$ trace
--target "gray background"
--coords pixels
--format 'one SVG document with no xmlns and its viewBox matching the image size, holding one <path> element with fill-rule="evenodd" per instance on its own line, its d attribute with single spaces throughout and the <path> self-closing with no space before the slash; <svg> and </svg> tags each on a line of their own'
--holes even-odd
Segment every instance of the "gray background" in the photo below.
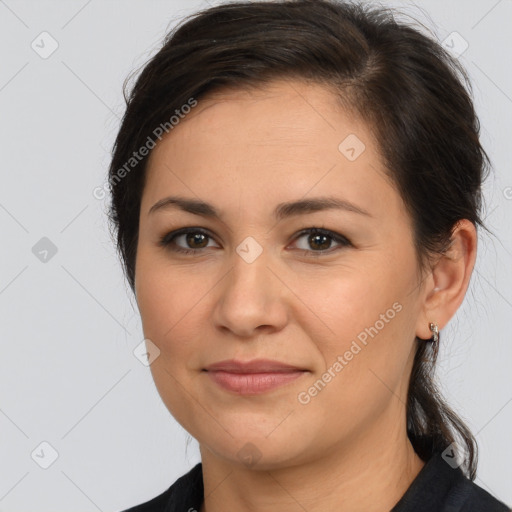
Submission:
<svg viewBox="0 0 512 512">
<path fill-rule="evenodd" d="M 167 412 L 156 391 L 149 370 L 132 353 L 143 338 L 135 302 L 128 291 L 106 226 L 105 201 L 94 198 L 93 190 L 104 185 L 110 150 L 124 108 L 120 85 L 130 71 L 142 65 L 157 49 L 166 29 L 186 14 L 213 3 L 199 0 L 35 1 L 0 0 L 0 130 L 1 152 L 0 225 L 2 234 L 0 276 L 0 511 L 116 511 L 156 496 L 200 460 L 197 445 Z M 454 51 L 462 51 L 465 40 L 469 46 L 460 57 L 473 80 L 475 104 L 482 124 L 482 142 L 493 160 L 494 170 L 486 185 L 486 221 L 497 237 L 480 236 L 478 264 L 463 306 L 441 335 L 443 344 L 438 372 L 446 397 L 472 428 L 480 445 L 480 461 L 477 483 L 507 503 L 512 505 L 512 389 L 510 371 L 512 344 L 509 321 L 512 316 L 512 176 L 509 153 L 512 137 L 511 0 L 391 2 L 422 21 L 442 41 L 449 37 Z M 39 52 L 51 50 L 52 39 L 58 43 L 57 51 L 45 59 L 30 46 L 34 40 Z M 48 442 L 58 455 L 52 465 L 52 448 L 40 443 Z"/>
</svg>

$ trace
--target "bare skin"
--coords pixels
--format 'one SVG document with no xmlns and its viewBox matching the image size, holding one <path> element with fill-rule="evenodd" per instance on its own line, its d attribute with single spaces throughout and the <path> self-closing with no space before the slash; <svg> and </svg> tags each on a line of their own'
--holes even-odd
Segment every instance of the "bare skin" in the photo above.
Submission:
<svg viewBox="0 0 512 512">
<path fill-rule="evenodd" d="M 405 408 L 408 385 L 417 337 L 430 339 L 429 322 L 436 321 L 440 330 L 449 322 L 464 298 L 476 257 L 476 230 L 471 222 L 462 220 L 454 231 L 452 249 L 430 271 L 420 274 L 414 248 L 411 221 L 400 196 L 385 172 L 369 127 L 337 105 L 334 95 L 323 87 L 298 81 L 278 81 L 260 91 L 231 91 L 205 98 L 152 150 L 141 207 L 136 269 L 136 295 L 145 334 L 161 351 L 150 367 L 161 398 L 175 419 L 200 443 L 206 497 L 201 512 L 340 511 L 386 512 L 396 504 L 424 465 L 407 438 Z M 256 358 L 275 359 L 306 370 L 296 381 L 258 395 L 242 395 L 221 389 L 203 369 L 209 364 L 226 359 L 250 360 Z M 329 196 L 348 201 L 369 214 L 333 208 L 275 219 L 272 212 L 279 203 Z M 220 211 L 220 220 L 171 207 L 148 211 L 155 203 L 170 195 L 208 202 Z M 207 237 L 179 236 L 166 248 L 158 244 L 166 234 L 184 227 L 203 229 Z M 351 242 L 347 245 L 332 239 L 298 233 L 312 226 L 340 234 Z M 338 146 L 352 133 L 365 145 L 364 151 L 351 151 L 355 144 Z M 254 254 L 258 246 L 263 251 L 249 263 L 242 254 Z M 196 249 L 194 254 L 181 254 L 174 249 Z M 339 355 L 343 358 L 342 370 L 334 368 Z M 322 378 L 325 386 L 308 392 Z"/>
</svg>

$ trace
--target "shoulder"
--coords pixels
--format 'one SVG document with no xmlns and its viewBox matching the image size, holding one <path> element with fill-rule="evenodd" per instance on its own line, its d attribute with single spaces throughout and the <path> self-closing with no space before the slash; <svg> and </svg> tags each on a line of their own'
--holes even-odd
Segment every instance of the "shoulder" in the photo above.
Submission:
<svg viewBox="0 0 512 512">
<path fill-rule="evenodd" d="M 161 494 L 154 498 L 148 501 L 125 510 L 121 512 L 164 512 L 168 502 L 169 502 L 172 491 L 172 486 L 171 486 Z"/>
<path fill-rule="evenodd" d="M 510 512 L 512 509 L 497 499 L 481 487 L 472 481 L 464 477 L 459 484 L 460 488 L 455 487 L 453 491 L 454 494 L 461 492 L 466 498 L 460 512 Z"/>
<path fill-rule="evenodd" d="M 178 511 L 183 512 L 199 510 L 203 500 L 202 464 L 198 463 L 188 472 L 180 477 L 167 489 L 159 495 L 148 501 L 127 509 L 121 512 L 173 512 Z"/>
<path fill-rule="evenodd" d="M 392 510 L 394 512 L 511 512 L 510 508 L 467 477 L 458 466 L 453 466 L 443 458 L 441 453 L 435 453 L 427 462 L 410 486 L 402 498 Z"/>
</svg>

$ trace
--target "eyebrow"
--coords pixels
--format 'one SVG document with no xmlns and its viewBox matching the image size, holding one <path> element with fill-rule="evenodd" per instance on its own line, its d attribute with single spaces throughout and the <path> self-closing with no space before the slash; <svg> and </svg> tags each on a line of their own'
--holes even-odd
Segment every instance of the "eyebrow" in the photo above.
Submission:
<svg viewBox="0 0 512 512">
<path fill-rule="evenodd" d="M 355 205 L 349 201 L 334 197 L 318 197 L 282 203 L 278 204 L 274 211 L 274 216 L 276 220 L 280 220 L 297 215 L 302 215 L 310 213 L 332 209 L 338 209 L 363 215 L 373 217 L 369 212 L 360 207 Z M 149 210 L 148 215 L 158 211 L 170 209 L 180 209 L 189 213 L 210 218 L 221 219 L 222 215 L 213 205 L 203 201 L 175 196 L 170 196 L 162 199 L 155 203 Z"/>
</svg>

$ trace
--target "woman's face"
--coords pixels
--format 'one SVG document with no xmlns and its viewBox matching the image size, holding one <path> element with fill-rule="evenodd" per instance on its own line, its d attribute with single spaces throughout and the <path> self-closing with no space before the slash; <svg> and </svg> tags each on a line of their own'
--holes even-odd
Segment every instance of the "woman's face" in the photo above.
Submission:
<svg viewBox="0 0 512 512">
<path fill-rule="evenodd" d="M 158 354 L 150 366 L 160 396 L 176 420 L 205 448 L 224 460 L 270 468 L 338 454 L 365 438 L 369 444 L 400 437 L 405 431 L 405 404 L 422 300 L 410 220 L 400 196 L 386 176 L 369 127 L 340 108 L 331 92 L 318 85 L 279 81 L 257 92 L 225 92 L 200 101 L 152 151 L 141 205 L 135 288 L 149 353 Z M 229 389 L 215 380 L 224 374 L 205 370 L 210 364 L 231 359 L 244 362 L 256 359 L 269 359 L 297 367 L 301 372 L 278 374 L 282 385 L 257 392 L 254 386 L 272 379 L 228 376 Z M 171 196 L 189 201 L 209 203 L 191 213 L 174 202 L 150 211 L 154 204 Z M 341 207 L 313 206 L 318 199 L 336 201 Z M 184 227 L 190 231 L 173 239 L 168 234 Z M 323 234 L 300 233 L 309 228 L 323 228 Z M 160 245 L 167 235 L 168 246 Z"/>
</svg>

